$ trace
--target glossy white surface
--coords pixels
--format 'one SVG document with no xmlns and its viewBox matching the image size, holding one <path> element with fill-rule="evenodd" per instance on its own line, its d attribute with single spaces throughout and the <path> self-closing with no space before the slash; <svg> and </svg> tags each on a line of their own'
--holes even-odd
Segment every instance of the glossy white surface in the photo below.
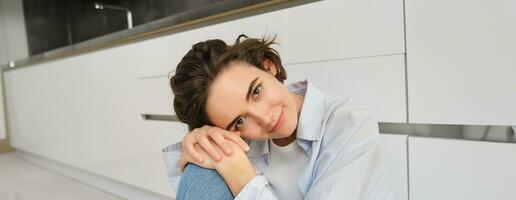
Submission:
<svg viewBox="0 0 516 200">
<path fill-rule="evenodd" d="M 390 56 L 383 56 L 353 59 L 340 60 L 291 65 L 287 65 L 286 69 L 288 77 L 285 83 L 287 84 L 307 78 L 315 83 L 316 86 L 326 93 L 344 98 L 351 97 L 371 111 L 375 114 L 380 122 L 391 122 L 406 123 L 406 107 L 405 84 L 404 59 L 403 55 L 392 55 Z"/>
<path fill-rule="evenodd" d="M 174 96 L 170 86 L 168 77 L 158 77 L 156 78 L 144 78 L 138 80 L 138 96 L 139 112 L 142 114 L 167 115 L 176 115 L 173 106 L 173 98 Z"/>
<path fill-rule="evenodd" d="M 385 161 L 388 171 L 390 174 L 390 178 L 393 184 L 395 194 L 394 199 L 399 200 L 408 200 L 408 184 L 407 145 L 407 135 L 384 134 L 380 134 L 380 152 L 382 157 Z"/>
<path fill-rule="evenodd" d="M 191 47 L 195 43 L 209 39 L 217 38 L 225 40 L 229 44 L 233 44 L 238 34 L 245 34 L 251 37 L 260 37 L 264 35 L 277 35 L 277 41 L 279 45 L 274 46 L 281 56 L 284 63 L 299 63 L 346 58 L 398 54 L 404 53 L 403 16 L 402 0 L 382 0 L 366 1 L 354 0 L 350 1 L 326 0 L 243 18 L 177 33 L 167 36 L 154 39 L 137 44 L 138 77 L 147 77 L 165 76 L 174 69 L 181 59 Z"/>
<path fill-rule="evenodd" d="M 403 19 L 403 0 L 371 0 L 367 1 L 357 0 L 325 0 L 296 7 L 289 9 L 288 16 L 288 24 L 289 28 L 288 33 L 288 56 L 284 59 L 286 63 L 295 63 L 324 60 L 393 54 L 399 54 L 405 52 L 404 48 Z"/>
<path fill-rule="evenodd" d="M 247 17 L 233 20 L 222 23 L 218 23 L 203 27 L 173 34 L 165 37 L 161 37 L 135 44 L 139 53 L 137 54 L 138 62 L 138 77 L 155 77 L 160 76 L 167 77 L 168 73 L 173 71 L 182 58 L 195 43 L 211 39 L 221 39 L 230 45 L 234 43 L 238 35 L 245 34 L 250 37 L 259 38 L 265 35 L 277 35 L 280 46 L 276 45 L 273 47 L 284 56 L 283 52 L 288 42 L 286 13 L 290 11 L 288 9 L 276 11 Z M 153 49 L 156 45 L 157 49 Z"/>
<path fill-rule="evenodd" d="M 137 129 L 137 124 L 141 118 L 137 110 L 137 100 L 136 96 L 137 80 L 135 76 L 134 53 L 131 46 L 122 46 L 92 53 L 44 63 L 35 66 L 9 71 L 4 73 L 6 89 L 6 96 L 12 146 L 19 149 L 115 179 L 131 184 L 137 185 L 140 181 L 142 174 L 137 166 L 140 151 L 137 147 L 140 134 Z"/>
<path fill-rule="evenodd" d="M 446 200 L 466 199 L 471 200 L 483 200 L 488 199 L 507 200 L 511 200 L 515 198 L 514 187 L 516 183 L 516 173 L 513 172 L 516 168 L 516 144 L 506 143 L 496 143 L 446 139 L 409 137 L 409 158 L 410 168 L 409 173 L 410 181 L 410 200 L 433 200 L 437 199 Z"/>
<path fill-rule="evenodd" d="M 427 1 L 423 0 L 406 0 L 407 52 L 409 119 L 410 123 L 451 124 L 490 125 L 516 125 L 516 120 L 516 77 L 516 43 L 515 2 L 507 0 L 484 1 L 448 0 Z"/>
</svg>

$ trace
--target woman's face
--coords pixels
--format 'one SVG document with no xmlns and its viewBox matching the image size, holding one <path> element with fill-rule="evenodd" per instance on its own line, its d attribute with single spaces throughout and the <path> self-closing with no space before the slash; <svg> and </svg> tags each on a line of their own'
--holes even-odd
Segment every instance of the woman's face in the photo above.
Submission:
<svg viewBox="0 0 516 200">
<path fill-rule="evenodd" d="M 260 140 L 286 138 L 292 134 L 296 129 L 299 115 L 302 104 L 302 96 L 292 93 L 280 82 L 274 76 L 276 73 L 276 68 L 272 62 L 268 60 L 263 62 L 267 71 L 262 70 L 244 62 L 232 62 L 220 73 L 211 86 L 206 106 L 208 116 L 215 126 L 228 130 L 235 131 L 240 131 L 243 138 L 254 140 Z M 279 127 L 274 126 L 279 122 Z"/>
</svg>

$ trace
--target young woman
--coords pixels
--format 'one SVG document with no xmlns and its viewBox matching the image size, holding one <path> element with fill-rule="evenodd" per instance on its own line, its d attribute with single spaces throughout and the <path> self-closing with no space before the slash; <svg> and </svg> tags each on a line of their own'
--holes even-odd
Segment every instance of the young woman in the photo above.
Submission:
<svg viewBox="0 0 516 200">
<path fill-rule="evenodd" d="M 189 126 L 189 131 L 182 142 L 168 146 L 163 151 L 171 184 L 177 192 L 177 199 L 393 199 L 393 188 L 387 177 L 378 147 L 378 125 L 373 115 L 357 106 L 350 98 L 342 99 L 326 95 L 308 80 L 295 83 L 286 87 L 282 83 L 287 77 L 278 54 L 271 46 L 274 40 L 248 38 L 242 35 L 237 38 L 235 45 L 229 46 L 221 40 L 210 40 L 195 44 L 178 65 L 170 83 L 175 96 L 174 107 L 178 118 Z"/>
</svg>

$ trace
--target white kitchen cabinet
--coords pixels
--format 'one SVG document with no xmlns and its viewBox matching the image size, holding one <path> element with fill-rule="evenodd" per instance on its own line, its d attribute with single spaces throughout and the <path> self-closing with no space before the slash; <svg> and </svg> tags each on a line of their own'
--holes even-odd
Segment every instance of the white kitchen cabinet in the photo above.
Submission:
<svg viewBox="0 0 516 200">
<path fill-rule="evenodd" d="M 287 84 L 306 79 L 311 81 L 324 92 L 328 94 L 344 98 L 351 97 L 376 115 L 380 122 L 389 122 L 406 123 L 406 106 L 405 83 L 404 59 L 403 55 L 392 55 L 390 56 L 384 56 L 354 59 L 339 60 L 322 62 L 308 63 L 287 65 L 286 68 L 288 79 L 284 82 Z"/>
<path fill-rule="evenodd" d="M 138 141 L 139 135 L 137 123 L 141 118 L 137 109 L 135 66 L 133 49 L 127 46 L 118 47 L 72 57 L 46 62 L 4 72 L 4 80 L 11 145 L 15 148 L 40 156 L 117 180 L 129 184 L 136 185 L 140 182 L 141 174 L 138 167 L 139 157 Z"/>
<path fill-rule="evenodd" d="M 169 182 L 164 160 L 162 156 L 161 150 L 167 146 L 181 141 L 186 133 L 188 133 L 188 129 L 187 125 L 180 122 L 145 120 L 140 121 L 140 132 L 141 136 L 140 140 L 141 158 L 139 163 L 141 167 L 141 171 L 143 174 L 141 185 L 138 186 L 154 192 L 171 197 L 176 197 Z"/>
<path fill-rule="evenodd" d="M 516 33 L 515 12 L 516 4 L 512 1 L 503 0 L 487 1 L 447 0 L 428 1 L 422 0 L 406 0 L 406 15 L 408 90 L 409 123 L 436 124 L 500 125 L 516 125 L 516 66 Z"/>
<path fill-rule="evenodd" d="M 404 47 L 403 4 L 403 0 L 369 0 L 365 1 L 361 0 L 323 0 L 295 7 L 289 9 L 288 18 L 288 24 L 289 28 L 288 33 L 288 51 L 285 59 L 285 63 L 292 63 L 309 62 L 325 60 L 396 54 L 401 54 L 405 52 Z"/>
<path fill-rule="evenodd" d="M 516 144 L 512 143 L 501 143 L 446 139 L 415 137 L 409 137 L 409 167 L 410 199 L 413 200 L 454 200 L 458 199 L 479 200 L 491 199 L 504 200 L 511 200 L 515 198 L 514 187 L 516 184 L 516 173 L 513 172 L 516 168 Z"/>
<path fill-rule="evenodd" d="M 195 43 L 211 39 L 223 39 L 228 45 L 232 45 L 240 34 L 245 34 L 250 37 L 256 38 L 260 38 L 267 35 L 272 36 L 277 35 L 277 42 L 281 44 L 273 46 L 281 55 L 287 45 L 287 27 L 287 17 L 288 9 L 276 11 L 235 19 L 221 23 L 217 23 L 193 29 L 175 33 L 167 36 L 153 39 L 135 44 L 139 52 L 138 59 L 138 75 L 140 78 L 151 77 L 167 77 L 168 73 L 175 70 L 176 66 Z"/>
<path fill-rule="evenodd" d="M 387 172 L 389 173 L 389 177 L 393 184 L 394 188 L 394 199 L 399 200 L 408 200 L 408 176 L 407 139 L 408 135 L 386 134 L 380 134 L 380 140 L 379 144 L 380 150 L 381 155 L 384 160 L 386 164 Z"/>
<path fill-rule="evenodd" d="M 149 115 L 176 115 L 173 107 L 173 100 L 174 96 L 172 90 L 170 86 L 168 77 L 159 77 L 155 78 L 146 78 L 138 80 L 138 105 L 140 114 Z"/>
</svg>

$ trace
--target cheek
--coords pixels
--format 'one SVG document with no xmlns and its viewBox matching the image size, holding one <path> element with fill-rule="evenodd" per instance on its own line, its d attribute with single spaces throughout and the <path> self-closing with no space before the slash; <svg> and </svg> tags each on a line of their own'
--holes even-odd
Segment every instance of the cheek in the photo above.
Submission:
<svg viewBox="0 0 516 200">
<path fill-rule="evenodd" d="M 258 124 L 254 123 L 249 123 L 247 127 L 242 131 L 242 136 L 247 139 L 252 140 L 259 140 L 263 138 L 263 129 Z"/>
<path fill-rule="evenodd" d="M 273 88 L 269 90 L 268 89 L 265 95 L 266 99 L 266 101 L 271 105 L 275 105 L 283 101 L 285 98 L 283 91 L 278 89 L 279 88 Z"/>
</svg>

